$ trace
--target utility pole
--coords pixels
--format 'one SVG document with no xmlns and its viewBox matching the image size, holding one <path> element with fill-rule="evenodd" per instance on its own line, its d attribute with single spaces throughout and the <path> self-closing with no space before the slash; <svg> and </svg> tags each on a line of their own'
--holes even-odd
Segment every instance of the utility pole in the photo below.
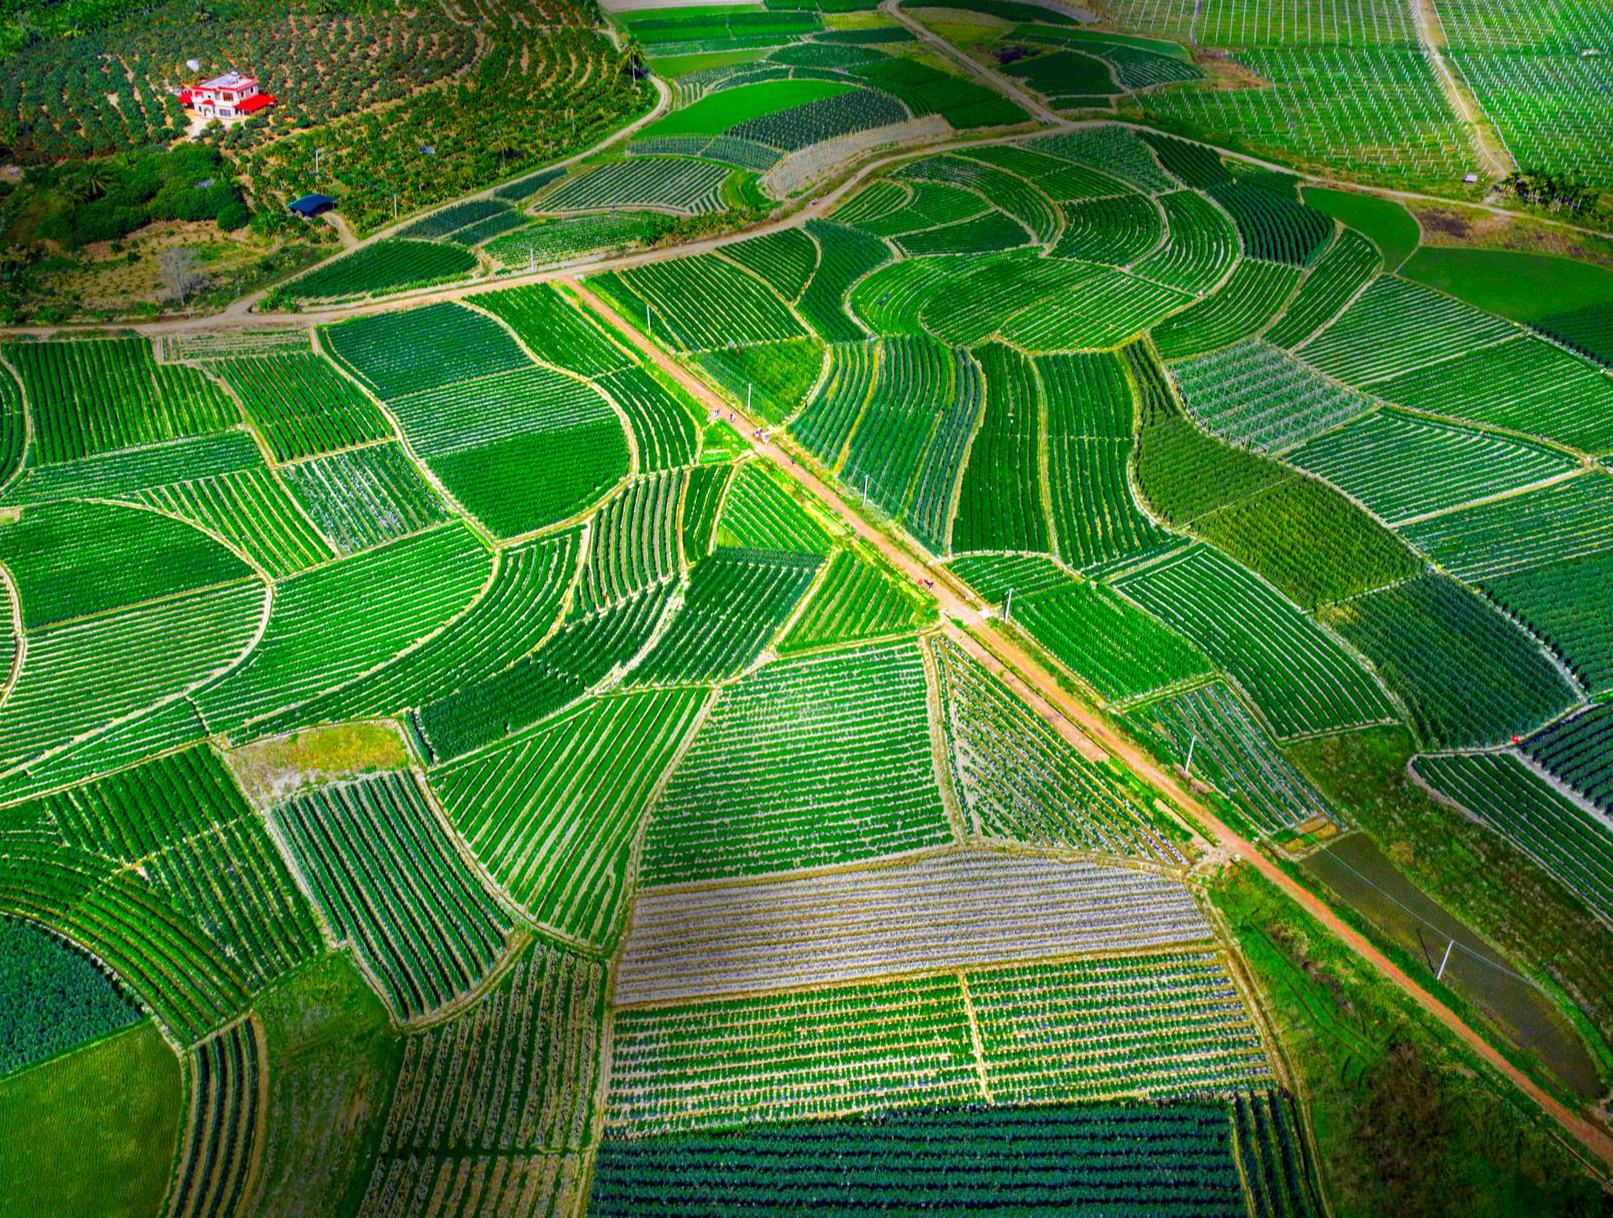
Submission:
<svg viewBox="0 0 1613 1218">
<path fill-rule="evenodd" d="M 1190 734 L 1190 739 L 1187 759 L 1184 768 L 1184 775 L 1191 777 L 1191 766 L 1194 750 L 1196 743 L 1196 737 Z"/>
<path fill-rule="evenodd" d="M 314 172 L 314 184 L 319 185 L 322 159 L 324 148 L 316 146 L 316 154 Z"/>
<path fill-rule="evenodd" d="M 395 222 L 398 216 L 398 195 L 396 189 L 392 193 L 392 217 Z"/>
<path fill-rule="evenodd" d="M 747 389 L 746 412 L 750 415 L 752 408 L 752 394 L 753 386 L 751 382 L 747 382 Z"/>
<path fill-rule="evenodd" d="M 1007 591 L 1004 607 L 1003 620 L 1006 622 L 1011 620 L 1012 591 L 1011 586 Z"/>
<path fill-rule="evenodd" d="M 653 326 L 651 312 L 651 306 L 647 300 L 645 305 L 646 319 L 646 331 L 647 335 L 653 335 Z"/>
<path fill-rule="evenodd" d="M 1454 946 L 1454 937 L 1449 941 L 1436 974 L 1436 981 L 1441 981 L 1446 964 L 1447 964 Z"/>
<path fill-rule="evenodd" d="M 535 271 L 535 246 L 528 245 L 529 263 L 528 269 L 529 273 Z"/>
</svg>

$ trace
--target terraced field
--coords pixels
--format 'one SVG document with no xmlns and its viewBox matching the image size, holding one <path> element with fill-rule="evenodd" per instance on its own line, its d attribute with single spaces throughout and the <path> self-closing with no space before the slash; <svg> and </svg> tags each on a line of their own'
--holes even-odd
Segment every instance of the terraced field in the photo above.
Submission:
<svg viewBox="0 0 1613 1218">
<path fill-rule="evenodd" d="M 1595 1120 L 1553 1058 L 1491 1018 L 1463 1045 L 1372 974 L 1339 925 L 1387 946 L 1396 930 L 1293 881 L 1301 857 L 1359 829 L 1498 967 L 1540 979 L 1541 1018 L 1580 1046 L 1603 1093 L 1613 967 L 1613 634 L 1613 377 L 1596 353 L 1594 275 L 1521 306 L 1510 279 L 1429 275 L 1422 258 L 1486 239 L 1491 218 L 1314 185 L 1318 176 L 1478 197 L 1492 136 L 1452 101 L 1448 67 L 1513 153 L 1603 181 L 1594 127 L 1562 99 L 1596 89 L 1601 18 L 1434 0 L 1442 45 L 1419 13 L 1372 4 L 1114 1 L 1085 22 L 1051 6 L 987 0 L 970 7 L 763 4 L 612 12 L 632 85 L 656 76 L 667 104 L 609 147 L 443 204 L 293 278 L 251 314 L 140 330 L 6 332 L 0 351 L 0 1143 L 13 1092 L 145 1028 L 174 1070 L 162 1213 L 383 1215 L 1058 1212 L 1202 1216 L 1414 1212 L 1431 1162 L 1457 1174 L 1441 1195 L 1484 1213 L 1473 1179 L 1548 1213 L 1591 1212 L 1595 1184 L 1514 1105 L 1497 1061 L 1572 1135 Z M 519 16 L 527 54 L 576 39 L 576 13 L 540 3 Z M 1429 1137 L 1388 1184 L 1384 1135 Z M 118 89 L 104 58 L 62 86 Z M 1461 1017 L 1490 1009 L 1453 976 Z M 1398 967 L 1432 986 L 1402 942 Z"/>
</svg>

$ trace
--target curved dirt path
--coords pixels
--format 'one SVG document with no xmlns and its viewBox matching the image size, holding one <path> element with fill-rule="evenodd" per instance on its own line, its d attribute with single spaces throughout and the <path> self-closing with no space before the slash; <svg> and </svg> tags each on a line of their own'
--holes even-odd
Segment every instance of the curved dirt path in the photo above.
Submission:
<svg viewBox="0 0 1613 1218">
<path fill-rule="evenodd" d="M 1209 837 L 1211 845 L 1247 863 L 1468 1046 L 1483 1061 L 1522 1092 L 1607 1171 L 1613 1172 L 1613 1134 L 1561 1102 L 1506 1058 L 1461 1017 L 1344 920 L 1327 903 L 1294 880 L 1252 842 L 1233 829 L 1140 746 L 1116 729 L 1096 708 L 1068 693 L 1048 667 L 1017 644 L 986 625 L 985 607 L 943 567 L 935 567 L 856 512 L 844 495 L 798 461 L 792 451 L 776 440 L 755 436 L 765 425 L 730 405 L 588 288 L 573 280 L 565 283 L 642 354 L 711 409 L 723 412 L 748 434 L 755 449 L 771 458 L 786 475 L 830 508 L 843 524 L 872 546 L 903 576 L 931 592 L 938 602 L 947 636 L 1020 692 L 1031 692 L 1030 705 L 1089 758 L 1100 752 L 1116 758 L 1186 812 Z"/>
</svg>

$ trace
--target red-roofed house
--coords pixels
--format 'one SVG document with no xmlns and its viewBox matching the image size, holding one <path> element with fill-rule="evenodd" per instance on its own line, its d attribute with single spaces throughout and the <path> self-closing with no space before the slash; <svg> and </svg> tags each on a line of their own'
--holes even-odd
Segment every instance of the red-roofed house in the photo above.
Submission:
<svg viewBox="0 0 1613 1218">
<path fill-rule="evenodd" d="M 232 119 L 246 117 L 275 104 L 276 100 L 273 96 L 259 91 L 257 79 L 232 71 L 179 91 L 180 104 L 192 110 L 201 118 Z"/>
</svg>

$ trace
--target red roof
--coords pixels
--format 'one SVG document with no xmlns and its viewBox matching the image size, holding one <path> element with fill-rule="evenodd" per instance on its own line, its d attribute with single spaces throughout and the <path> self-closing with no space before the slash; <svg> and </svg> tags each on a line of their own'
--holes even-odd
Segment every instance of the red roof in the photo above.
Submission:
<svg viewBox="0 0 1613 1218">
<path fill-rule="evenodd" d="M 268 106 L 275 104 L 276 98 L 269 94 L 257 93 L 240 101 L 235 105 L 238 111 L 244 113 L 251 113 Z"/>
</svg>

